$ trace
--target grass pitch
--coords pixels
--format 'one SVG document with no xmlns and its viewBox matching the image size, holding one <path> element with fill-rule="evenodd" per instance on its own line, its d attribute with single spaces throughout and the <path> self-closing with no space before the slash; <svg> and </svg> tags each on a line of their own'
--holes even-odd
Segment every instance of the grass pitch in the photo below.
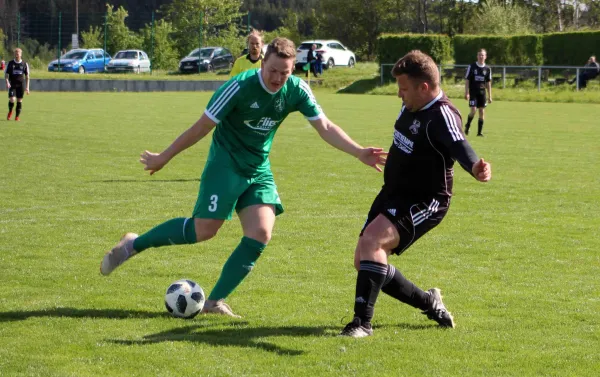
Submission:
<svg viewBox="0 0 600 377">
<path fill-rule="evenodd" d="M 453 203 L 445 221 L 404 254 L 389 261 L 423 289 L 440 286 L 459 327 L 443 331 L 417 311 L 382 294 L 376 308 L 374 337 L 359 340 L 336 337 L 343 325 L 351 319 L 356 274 L 352 265 L 354 246 L 369 207 L 382 183 L 382 175 L 326 145 L 302 117 L 295 113 L 280 127 L 270 159 L 286 212 L 278 218 L 272 240 L 253 272 L 228 301 L 243 320 L 201 315 L 189 321 L 169 317 L 163 307 L 163 293 L 170 283 L 182 277 L 194 279 L 210 292 L 225 261 L 242 236 L 238 221 L 227 222 L 216 238 L 202 244 L 147 250 L 106 278 L 98 273 L 101 257 L 125 231 L 143 232 L 164 220 L 191 214 L 210 140 L 204 140 L 172 161 L 164 170 L 150 178 L 136 159 L 144 149 L 160 151 L 201 115 L 210 93 L 35 93 L 25 99 L 21 123 L 0 121 L 0 376 L 400 376 L 595 376 L 600 368 L 597 349 L 600 342 L 600 266 L 598 230 L 600 226 L 599 105 L 496 102 L 488 108 L 484 139 L 469 137 L 477 153 L 493 164 L 493 181 L 481 185 L 457 167 Z M 389 147 L 400 101 L 392 96 L 316 94 L 327 115 L 363 145 Z M 456 101 L 466 115 L 465 101 Z"/>
</svg>

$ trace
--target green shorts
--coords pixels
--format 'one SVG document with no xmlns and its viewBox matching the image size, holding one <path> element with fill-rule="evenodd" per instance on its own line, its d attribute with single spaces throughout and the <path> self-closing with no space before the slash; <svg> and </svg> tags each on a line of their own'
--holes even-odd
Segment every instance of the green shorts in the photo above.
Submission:
<svg viewBox="0 0 600 377">
<path fill-rule="evenodd" d="M 259 204 L 268 204 L 274 206 L 276 215 L 281 214 L 284 210 L 273 177 L 272 172 L 268 170 L 254 178 L 249 178 L 241 176 L 230 167 L 213 162 L 207 162 L 202 175 L 198 197 L 193 214 L 193 218 L 223 219 L 230 220 L 234 209 L 239 213 L 243 209 L 249 206 Z"/>
</svg>

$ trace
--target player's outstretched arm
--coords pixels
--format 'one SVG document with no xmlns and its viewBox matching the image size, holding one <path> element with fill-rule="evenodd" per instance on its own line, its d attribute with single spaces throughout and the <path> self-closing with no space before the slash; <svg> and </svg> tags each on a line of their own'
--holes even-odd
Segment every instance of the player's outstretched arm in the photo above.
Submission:
<svg viewBox="0 0 600 377">
<path fill-rule="evenodd" d="M 381 173 L 382 170 L 380 166 L 385 165 L 387 153 L 381 148 L 368 147 L 364 148 L 351 139 L 341 128 L 330 121 L 327 117 L 324 116 L 318 119 L 310 121 L 311 125 L 316 129 L 322 139 L 332 146 L 357 158 L 365 164 L 372 167 Z"/>
<path fill-rule="evenodd" d="M 480 182 L 487 182 L 491 179 L 492 175 L 491 168 L 491 163 L 485 162 L 483 158 L 480 158 L 474 165 L 473 163 L 472 172 L 473 176 Z"/>
<path fill-rule="evenodd" d="M 184 132 L 166 149 L 161 153 L 153 153 L 145 150 L 140 157 L 140 162 L 145 165 L 144 170 L 150 171 L 151 175 L 163 168 L 167 163 L 179 153 L 195 144 L 207 135 L 217 124 L 204 114 L 197 122 Z"/>
</svg>

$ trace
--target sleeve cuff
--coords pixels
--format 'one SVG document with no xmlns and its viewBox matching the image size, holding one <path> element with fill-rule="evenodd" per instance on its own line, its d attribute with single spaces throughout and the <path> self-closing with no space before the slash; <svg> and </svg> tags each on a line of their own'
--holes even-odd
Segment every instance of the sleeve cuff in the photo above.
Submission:
<svg viewBox="0 0 600 377">
<path fill-rule="evenodd" d="M 215 116 L 207 110 L 206 111 L 205 109 L 204 114 L 214 122 L 218 124 L 219 122 L 220 124 L 220 120 Z"/>
</svg>

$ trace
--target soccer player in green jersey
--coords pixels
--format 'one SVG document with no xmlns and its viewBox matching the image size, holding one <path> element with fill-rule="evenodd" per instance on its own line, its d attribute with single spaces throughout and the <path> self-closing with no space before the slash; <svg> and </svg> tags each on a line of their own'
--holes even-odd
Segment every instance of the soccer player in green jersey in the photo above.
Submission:
<svg viewBox="0 0 600 377">
<path fill-rule="evenodd" d="M 299 110 L 327 143 L 357 158 L 363 163 L 380 171 L 387 154 L 380 148 L 364 148 L 355 142 L 339 127 L 327 118 L 316 101 L 308 85 L 302 80 L 292 75 L 295 61 L 296 49 L 293 42 L 284 38 L 276 38 L 268 46 L 262 68 L 247 71 L 231 79 L 215 92 L 200 119 L 161 153 L 143 152 L 140 160 L 151 175 L 160 170 L 176 155 L 198 142 L 214 129 L 210 151 L 202 175 L 198 198 L 191 218 L 174 218 L 141 235 L 126 233 L 115 247 L 104 256 L 100 267 L 102 275 L 108 275 L 123 262 L 149 248 L 201 242 L 213 238 L 225 221 L 231 218 L 233 211 L 237 211 L 243 230 L 243 238 L 224 265 L 222 272 L 203 309 L 203 313 L 215 313 L 238 317 L 224 301 L 250 272 L 270 240 L 275 219 L 283 210 L 271 170 L 268 157 L 275 132 L 289 113 Z"/>
</svg>

